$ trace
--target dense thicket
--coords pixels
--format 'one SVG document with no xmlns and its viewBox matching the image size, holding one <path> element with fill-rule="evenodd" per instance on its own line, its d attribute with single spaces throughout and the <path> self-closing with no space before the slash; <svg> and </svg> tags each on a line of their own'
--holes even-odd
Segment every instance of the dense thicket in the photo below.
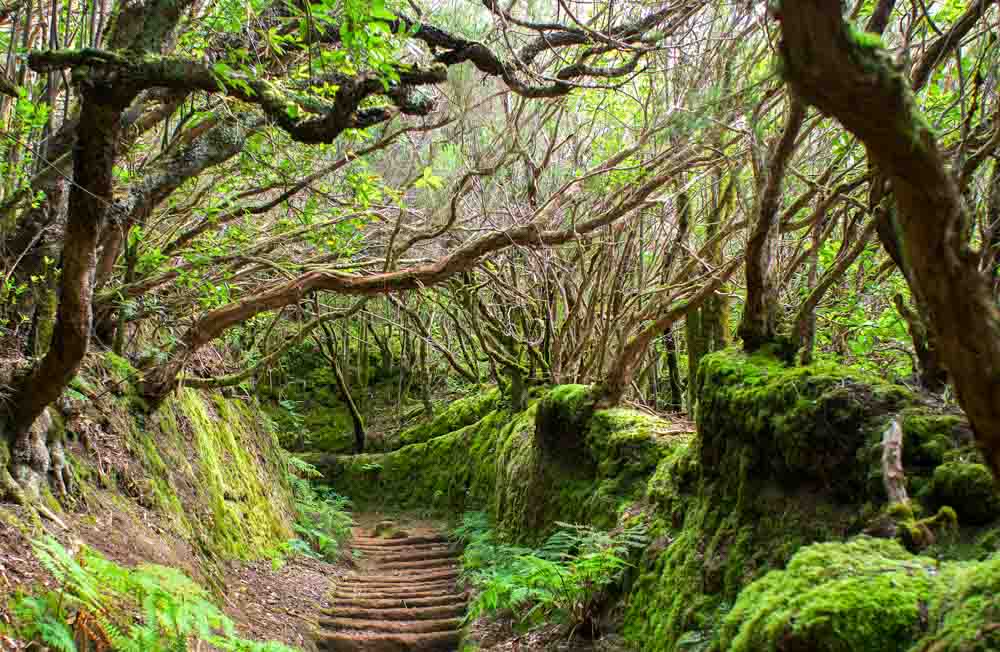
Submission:
<svg viewBox="0 0 1000 652">
<path fill-rule="evenodd" d="M 633 402 L 661 409 L 692 410 L 694 372 L 701 357 L 734 341 L 798 364 L 828 358 L 873 370 L 960 403 L 996 472 L 1000 468 L 1000 338 L 996 275 L 1000 257 L 1000 122 L 996 2 L 791 0 L 764 6 L 690 1 L 505 3 L 333 0 L 315 4 L 245 0 L 48 3 L 23 0 L 0 9 L 0 42 L 6 53 L 0 93 L 4 162 L 0 204 L 4 284 L 0 295 L 7 389 L 3 440 L 10 453 L 0 487 L 23 502 L 33 501 L 52 461 L 47 409 L 65 394 L 89 349 L 111 349 L 137 366 L 135 409 L 154 410 L 180 383 L 250 390 L 267 384 L 273 367 L 305 347 L 321 352 L 348 407 L 357 450 L 365 447 L 365 422 L 354 393 L 390 368 L 433 411 L 432 393 L 439 384 L 499 382 L 516 408 L 536 383 L 586 383 L 598 408 Z"/>
</svg>

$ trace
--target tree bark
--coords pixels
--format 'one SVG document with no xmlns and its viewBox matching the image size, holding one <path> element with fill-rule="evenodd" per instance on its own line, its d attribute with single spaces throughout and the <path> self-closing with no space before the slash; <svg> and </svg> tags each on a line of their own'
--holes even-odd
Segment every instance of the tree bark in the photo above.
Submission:
<svg viewBox="0 0 1000 652">
<path fill-rule="evenodd" d="M 775 255 L 780 233 L 778 220 L 781 188 L 786 169 L 794 151 L 796 138 L 805 119 L 805 106 L 792 93 L 785 126 L 780 136 L 770 147 L 767 165 L 762 169 L 763 178 L 759 180 L 755 225 L 748 241 L 746 260 L 746 299 L 743 316 L 738 331 L 746 350 L 752 352 L 777 341 L 779 314 Z"/>
<path fill-rule="evenodd" d="M 802 99 L 836 118 L 865 144 L 873 160 L 890 178 L 899 210 L 893 225 L 900 235 L 902 258 L 913 293 L 926 304 L 939 353 L 950 373 L 960 402 L 995 474 L 1000 474 L 1000 314 L 993 295 L 991 282 L 978 268 L 978 256 L 971 251 L 965 237 L 966 216 L 962 198 L 931 131 L 917 109 L 908 82 L 882 49 L 859 44 L 842 18 L 840 0 L 784 0 L 777 12 L 782 24 L 783 41 L 779 44 L 787 81 Z"/>
<path fill-rule="evenodd" d="M 893 418 L 884 431 L 882 441 L 882 455 L 881 462 L 884 488 L 890 505 L 899 504 L 908 505 L 909 501 L 903 464 L 903 432 L 898 418 Z"/>
<path fill-rule="evenodd" d="M 114 144 L 119 130 L 121 112 L 126 104 L 107 102 L 108 90 L 101 88 L 85 88 L 78 138 L 74 154 L 74 184 L 70 192 L 70 212 L 66 230 L 66 244 L 63 251 L 59 306 L 50 347 L 41 362 L 18 388 L 11 425 L 15 437 L 23 436 L 42 413 L 45 407 L 57 399 L 76 373 L 87 351 L 92 319 L 91 301 L 99 235 L 113 187 Z M 18 460 L 31 465 L 30 452 L 25 452 L 29 459 Z"/>
</svg>

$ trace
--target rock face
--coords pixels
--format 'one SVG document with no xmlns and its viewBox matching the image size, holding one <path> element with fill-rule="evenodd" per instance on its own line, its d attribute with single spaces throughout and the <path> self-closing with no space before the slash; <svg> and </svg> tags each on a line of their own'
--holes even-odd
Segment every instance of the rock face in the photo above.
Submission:
<svg viewBox="0 0 1000 652">
<path fill-rule="evenodd" d="M 352 545 L 353 550 L 362 555 L 358 571 L 340 581 L 336 587 L 333 606 L 321 621 L 317 643 L 320 650 L 379 652 L 451 652 L 458 649 L 462 638 L 462 622 L 466 608 L 467 596 L 457 588 L 459 551 L 441 534 L 433 531 L 401 530 L 393 524 L 382 522 L 375 530 L 375 537 L 356 529 Z"/>
</svg>

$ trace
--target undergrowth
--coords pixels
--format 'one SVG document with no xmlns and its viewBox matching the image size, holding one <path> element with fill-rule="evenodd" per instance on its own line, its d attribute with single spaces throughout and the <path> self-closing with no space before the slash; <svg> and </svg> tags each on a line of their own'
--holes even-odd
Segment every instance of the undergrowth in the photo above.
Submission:
<svg viewBox="0 0 1000 652">
<path fill-rule="evenodd" d="M 298 537 L 289 542 L 289 550 L 332 561 L 339 556 L 343 542 L 349 538 L 354 522 L 350 513 L 350 500 L 325 486 L 316 484 L 314 480 L 323 476 L 316 468 L 298 457 L 289 456 L 289 481 L 293 490 L 296 518 L 293 528 Z"/>
<path fill-rule="evenodd" d="M 14 637 L 60 652 L 85 652 L 93 649 L 120 652 L 180 652 L 203 649 L 206 643 L 217 650 L 235 652 L 293 652 L 294 648 L 275 642 L 257 642 L 236 637 L 234 624 L 211 600 L 208 592 L 180 571 L 165 566 L 145 565 L 129 568 L 118 565 L 85 545 L 74 555 L 54 538 L 48 537 L 34 542 L 35 555 L 58 583 L 57 588 L 41 594 L 16 596 L 12 606 Z"/>
<path fill-rule="evenodd" d="M 476 590 L 476 596 L 469 608 L 467 619 L 472 620 L 488 614 L 511 613 L 520 626 L 527 628 L 554 622 L 566 624 L 571 635 L 578 634 L 595 637 L 599 634 L 598 618 L 610 592 L 619 582 L 628 566 L 631 553 L 647 546 L 646 526 L 642 522 L 612 531 L 605 531 L 583 525 L 557 523 L 559 529 L 535 550 L 498 541 L 487 516 L 478 512 L 464 514 L 462 523 L 453 530 L 453 536 L 465 543 L 463 558 L 463 576 Z"/>
</svg>

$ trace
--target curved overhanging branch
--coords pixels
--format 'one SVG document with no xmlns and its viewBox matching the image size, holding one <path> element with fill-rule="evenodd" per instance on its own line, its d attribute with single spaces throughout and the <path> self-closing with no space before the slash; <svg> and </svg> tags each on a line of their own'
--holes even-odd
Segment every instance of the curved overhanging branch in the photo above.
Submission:
<svg viewBox="0 0 1000 652">
<path fill-rule="evenodd" d="M 777 11 L 784 35 L 780 48 L 787 80 L 802 99 L 834 117 L 865 143 L 873 160 L 890 178 L 899 209 L 893 228 L 899 233 L 906 276 L 915 295 L 929 307 L 931 328 L 937 337 L 937 348 L 951 375 L 960 401 L 996 475 L 1000 473 L 1000 314 L 992 292 L 990 280 L 977 267 L 978 257 L 969 247 L 965 234 L 967 217 L 960 192 L 931 131 L 916 106 L 909 82 L 881 48 L 859 44 L 842 18 L 840 0 L 784 0 Z"/>
<path fill-rule="evenodd" d="M 222 77 L 211 65 L 182 57 L 109 51 L 86 48 L 77 50 L 53 50 L 29 54 L 29 66 L 38 73 L 70 68 L 82 79 L 100 79 L 116 88 L 138 90 L 157 87 L 188 91 L 219 92 L 260 107 L 263 112 L 294 139 L 307 144 L 331 143 L 346 129 L 367 127 L 389 119 L 394 113 L 389 107 L 359 108 L 364 100 L 375 95 L 386 95 L 395 103 L 398 110 L 411 115 L 426 115 L 433 108 L 429 102 L 415 102 L 405 89 L 414 86 L 440 83 L 447 79 L 447 70 L 443 65 L 399 67 L 399 83 L 387 90 L 380 79 L 371 73 L 340 79 L 340 87 L 333 101 L 324 100 L 287 89 L 271 81 L 234 74 Z"/>
<path fill-rule="evenodd" d="M 298 303 L 313 292 L 326 291 L 346 295 L 373 296 L 423 288 L 441 283 L 477 264 L 483 257 L 511 246 L 550 247 L 563 244 L 608 225 L 646 205 L 646 199 L 676 173 L 677 167 L 673 167 L 650 179 L 624 198 L 589 220 L 569 228 L 553 230 L 545 228 L 564 204 L 571 201 L 579 191 L 580 178 L 563 188 L 562 193 L 545 204 L 531 221 L 491 233 L 466 243 L 433 263 L 371 275 L 347 274 L 334 271 L 311 271 L 272 288 L 209 312 L 195 321 L 180 339 L 166 363 L 147 371 L 140 392 L 154 407 L 174 389 L 179 374 L 194 353 L 230 328 L 258 314 Z M 598 168 L 603 169 L 619 158 L 620 154 Z"/>
</svg>

